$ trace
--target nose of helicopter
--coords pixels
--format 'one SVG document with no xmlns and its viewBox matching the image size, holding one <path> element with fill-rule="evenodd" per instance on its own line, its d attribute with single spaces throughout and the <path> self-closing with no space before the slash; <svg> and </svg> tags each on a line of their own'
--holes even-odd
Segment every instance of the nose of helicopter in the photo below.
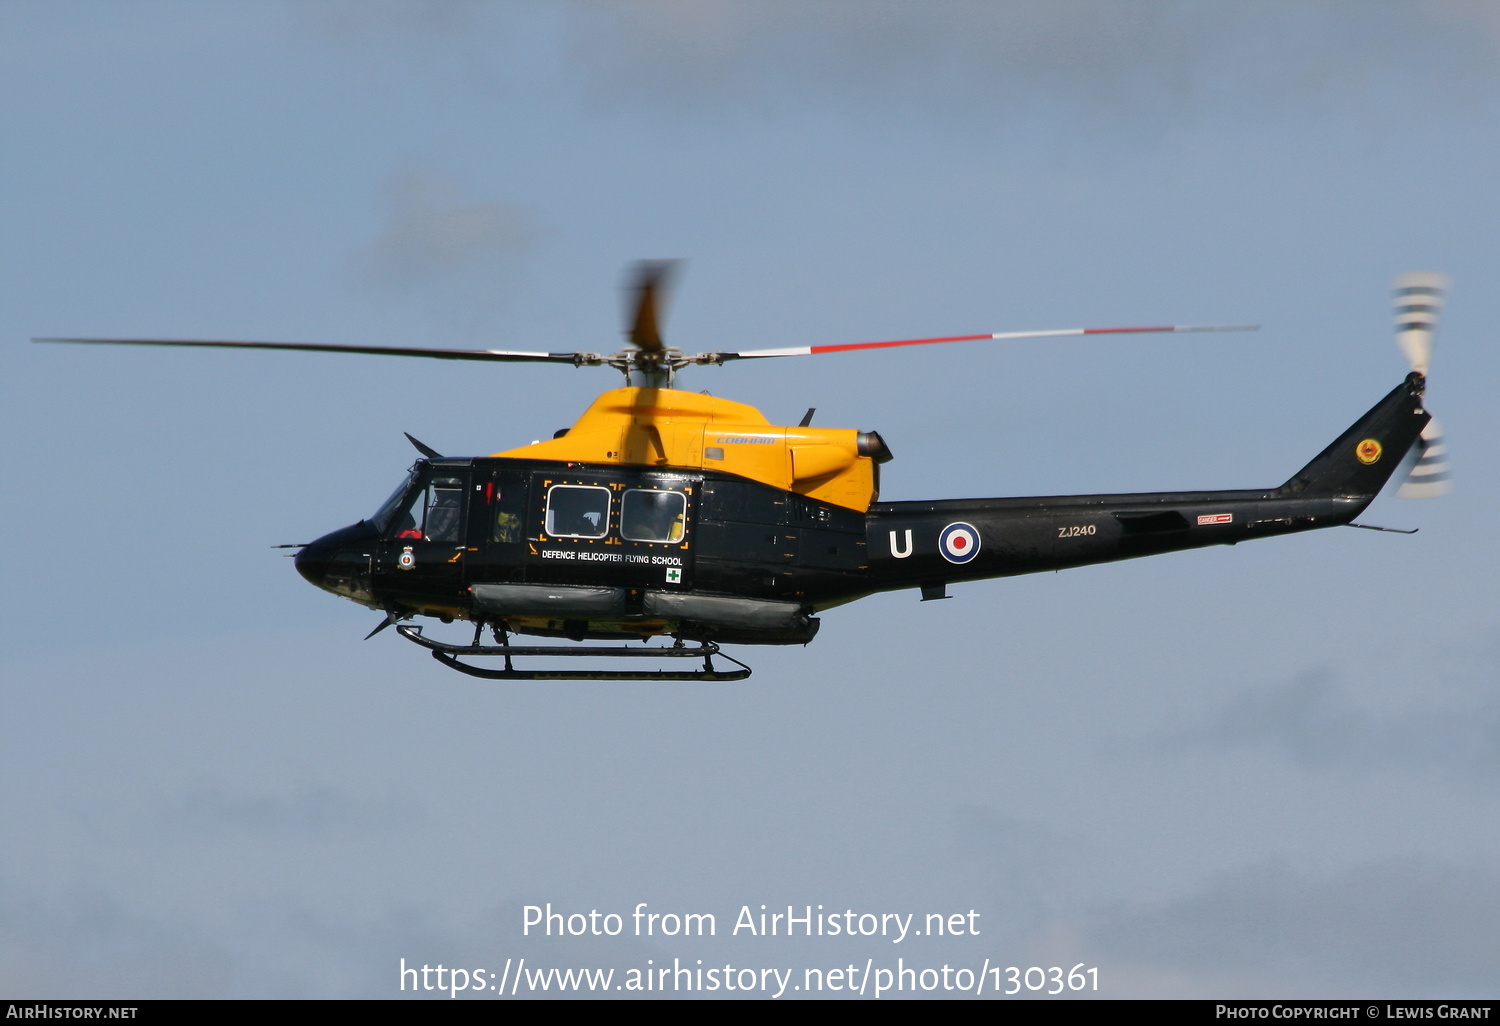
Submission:
<svg viewBox="0 0 1500 1026">
<path fill-rule="evenodd" d="M 328 547 L 322 544 L 322 538 L 305 546 L 295 554 L 294 565 L 301 576 L 313 585 L 321 588 L 326 577 L 331 555 Z"/>
<path fill-rule="evenodd" d="M 356 575 L 358 570 L 368 567 L 369 546 L 377 539 L 378 531 L 365 520 L 322 536 L 302 548 L 295 555 L 294 564 L 298 572 L 310 583 L 319 588 L 341 594 L 346 592 L 349 578 Z"/>
</svg>

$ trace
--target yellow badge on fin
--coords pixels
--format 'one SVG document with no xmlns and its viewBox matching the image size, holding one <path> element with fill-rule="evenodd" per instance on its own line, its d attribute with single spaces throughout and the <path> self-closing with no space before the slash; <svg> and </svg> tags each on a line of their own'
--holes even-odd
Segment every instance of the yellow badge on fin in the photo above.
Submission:
<svg viewBox="0 0 1500 1026">
<path fill-rule="evenodd" d="M 1359 442 L 1355 448 L 1356 457 L 1362 464 L 1371 465 L 1377 462 L 1383 454 L 1383 448 L 1380 442 L 1374 439 L 1367 438 Z"/>
</svg>

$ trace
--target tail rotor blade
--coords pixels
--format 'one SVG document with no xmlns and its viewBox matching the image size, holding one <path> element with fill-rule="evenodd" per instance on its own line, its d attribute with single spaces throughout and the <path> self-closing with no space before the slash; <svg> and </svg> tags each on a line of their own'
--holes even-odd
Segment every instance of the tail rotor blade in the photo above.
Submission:
<svg viewBox="0 0 1500 1026">
<path fill-rule="evenodd" d="M 1415 447 L 1417 459 L 1396 494 L 1402 498 L 1431 498 L 1447 494 L 1452 488 L 1443 430 L 1436 419 L 1431 419 L 1423 429 Z"/>
<path fill-rule="evenodd" d="M 1449 280 L 1445 275 L 1428 272 L 1413 272 L 1398 276 L 1395 280 L 1393 295 L 1397 344 L 1406 356 L 1413 370 L 1426 377 L 1429 370 L 1434 334 L 1449 286 Z"/>
</svg>

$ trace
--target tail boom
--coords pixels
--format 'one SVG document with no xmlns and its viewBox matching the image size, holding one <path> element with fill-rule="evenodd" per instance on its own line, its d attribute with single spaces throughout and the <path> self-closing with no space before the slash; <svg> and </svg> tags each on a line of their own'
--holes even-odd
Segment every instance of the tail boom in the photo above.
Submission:
<svg viewBox="0 0 1500 1026">
<path fill-rule="evenodd" d="M 866 519 L 870 577 L 875 591 L 922 587 L 925 594 L 941 594 L 941 584 L 1054 570 L 1346 524 L 1360 514 L 1382 489 L 1430 418 L 1422 405 L 1423 377 L 1413 373 L 1285 484 L 1271 489 L 891 502 L 873 504 Z"/>
</svg>

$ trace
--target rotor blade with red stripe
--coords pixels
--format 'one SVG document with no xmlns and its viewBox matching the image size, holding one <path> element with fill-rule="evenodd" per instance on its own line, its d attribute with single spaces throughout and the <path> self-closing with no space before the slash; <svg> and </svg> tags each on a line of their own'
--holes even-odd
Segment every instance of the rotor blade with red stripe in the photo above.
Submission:
<svg viewBox="0 0 1500 1026">
<path fill-rule="evenodd" d="M 561 362 L 574 364 L 600 362 L 595 354 L 571 353 L 548 353 L 494 350 L 471 350 L 326 344 L 238 341 L 96 338 L 33 338 L 34 342 L 45 343 L 170 346 L 257 349 L 368 354 L 458 360 L 508 362 Z"/>
<path fill-rule="evenodd" d="M 714 354 L 725 360 L 812 355 L 836 352 L 967 341 L 990 340 L 1012 340 L 1110 334 L 1122 334 L 1258 330 L 1258 325 L 1183 325 L 1179 326 L 1157 326 L 1086 328 L 937 337 L 875 342 L 766 349 Z"/>
</svg>

